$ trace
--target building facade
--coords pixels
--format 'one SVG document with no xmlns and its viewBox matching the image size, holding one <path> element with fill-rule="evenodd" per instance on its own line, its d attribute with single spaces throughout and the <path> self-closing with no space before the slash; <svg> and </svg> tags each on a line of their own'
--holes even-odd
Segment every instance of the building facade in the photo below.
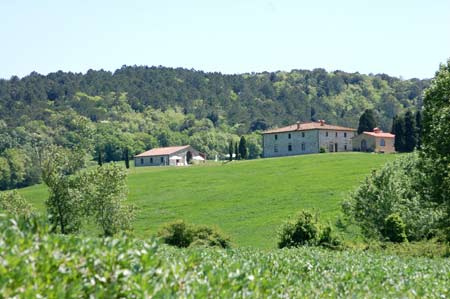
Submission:
<svg viewBox="0 0 450 299">
<path fill-rule="evenodd" d="M 352 151 L 352 139 L 356 134 L 356 129 L 326 124 L 324 120 L 318 122 L 298 123 L 292 125 L 263 132 L 263 157 L 276 157 L 316 153 L 320 152 L 322 147 L 327 152 L 343 152 Z"/>
<path fill-rule="evenodd" d="M 352 139 L 352 144 L 355 151 L 369 152 L 386 153 L 395 153 L 395 135 L 390 133 L 386 133 L 382 131 L 382 130 L 378 128 L 374 128 L 373 132 L 364 132 L 357 136 Z"/>
<path fill-rule="evenodd" d="M 134 159 L 135 167 L 148 166 L 181 166 L 190 164 L 194 160 L 201 160 L 197 157 L 201 157 L 201 159 L 205 160 L 205 156 L 195 149 L 189 145 L 183 146 L 175 146 L 171 147 L 155 148 L 147 151 L 135 156 Z"/>
</svg>

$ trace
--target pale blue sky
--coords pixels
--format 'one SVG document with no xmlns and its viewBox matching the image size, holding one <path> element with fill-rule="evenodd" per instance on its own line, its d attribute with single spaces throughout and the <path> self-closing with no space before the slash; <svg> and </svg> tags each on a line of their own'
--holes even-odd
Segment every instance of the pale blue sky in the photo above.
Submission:
<svg viewBox="0 0 450 299">
<path fill-rule="evenodd" d="M 331 71 L 338 69 L 350 72 L 358 71 L 362 73 L 385 73 L 395 76 L 426 78 L 432 77 L 441 62 L 445 62 L 450 56 L 450 0 L 404 1 L 386 0 L 294 1 L 258 1 L 254 0 L 202 1 L 138 1 L 36 0 L 0 0 L 0 34 L 2 42 L 0 46 L 0 78 L 8 78 L 13 75 L 24 76 L 33 71 L 45 74 L 59 70 L 79 72 L 95 69 L 115 70 L 123 65 L 160 65 L 226 73 L 235 73 L 317 68 L 321 67 Z"/>
</svg>

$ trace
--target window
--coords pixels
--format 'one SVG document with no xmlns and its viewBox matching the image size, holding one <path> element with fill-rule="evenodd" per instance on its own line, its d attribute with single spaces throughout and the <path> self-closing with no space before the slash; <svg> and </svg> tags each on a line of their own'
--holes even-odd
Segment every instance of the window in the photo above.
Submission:
<svg viewBox="0 0 450 299">
<path fill-rule="evenodd" d="M 288 139 L 291 139 L 291 133 L 288 134 Z"/>
<path fill-rule="evenodd" d="M 382 139 L 380 141 L 380 146 L 384 147 L 385 145 L 385 141 L 386 140 Z"/>
<path fill-rule="evenodd" d="M 277 153 L 278 151 L 278 146 L 276 145 L 274 145 L 274 152 Z"/>
<path fill-rule="evenodd" d="M 144 164 L 144 159 L 142 157 L 140 160 L 141 164 Z"/>
<path fill-rule="evenodd" d="M 305 136 L 305 132 L 302 132 L 302 136 L 304 139 Z"/>
<path fill-rule="evenodd" d="M 306 148 L 305 143 L 302 143 L 301 146 L 301 150 L 304 151 L 305 151 Z"/>
<path fill-rule="evenodd" d="M 275 141 L 276 140 L 278 139 L 278 135 L 276 133 L 274 136 Z"/>
<path fill-rule="evenodd" d="M 288 151 L 292 151 L 292 144 L 289 144 L 288 147 Z"/>
<path fill-rule="evenodd" d="M 338 137 L 338 132 L 335 132 L 335 137 Z"/>
<path fill-rule="evenodd" d="M 150 161 L 150 163 L 153 164 L 153 158 L 151 156 Z"/>
<path fill-rule="evenodd" d="M 347 151 L 347 145 L 344 145 L 344 150 Z"/>
<path fill-rule="evenodd" d="M 347 133 L 345 131 L 344 133 L 344 137 L 347 137 Z"/>
<path fill-rule="evenodd" d="M 164 163 L 164 157 L 161 157 L 160 160 L 161 163 Z"/>
<path fill-rule="evenodd" d="M 328 132 L 326 132 L 326 137 L 328 137 Z"/>
</svg>

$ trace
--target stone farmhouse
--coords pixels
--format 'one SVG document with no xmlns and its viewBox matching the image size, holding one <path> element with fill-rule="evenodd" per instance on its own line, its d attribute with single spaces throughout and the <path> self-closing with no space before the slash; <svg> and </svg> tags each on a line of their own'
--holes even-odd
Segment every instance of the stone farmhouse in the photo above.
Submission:
<svg viewBox="0 0 450 299">
<path fill-rule="evenodd" d="M 325 120 L 321 120 L 317 122 L 308 122 L 304 123 L 298 122 L 295 124 L 280 128 L 270 130 L 263 132 L 263 157 L 275 157 L 306 154 L 319 153 L 321 148 L 328 152 L 343 152 L 352 151 L 352 139 L 356 134 L 356 129 L 326 124 Z"/>
<path fill-rule="evenodd" d="M 182 166 L 187 165 L 191 163 L 191 161 L 205 161 L 205 155 L 196 150 L 190 145 L 186 145 L 182 146 L 177 146 L 157 148 L 152 149 L 137 155 L 134 157 L 135 167 L 148 166 Z"/>
<path fill-rule="evenodd" d="M 391 153 L 395 152 L 395 148 L 394 144 L 395 140 L 395 135 L 390 133 L 386 133 L 382 131 L 382 130 L 378 128 L 374 128 L 372 132 L 364 132 L 357 136 L 352 139 L 353 150 L 357 151 L 368 152 L 387 153 Z"/>
</svg>

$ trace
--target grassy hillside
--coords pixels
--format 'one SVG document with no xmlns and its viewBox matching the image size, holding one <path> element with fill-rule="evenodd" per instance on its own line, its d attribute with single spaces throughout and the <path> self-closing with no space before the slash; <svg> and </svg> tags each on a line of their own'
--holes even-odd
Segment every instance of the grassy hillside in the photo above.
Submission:
<svg viewBox="0 0 450 299">
<path fill-rule="evenodd" d="M 340 213 L 340 203 L 349 191 L 355 188 L 373 168 L 378 168 L 387 161 L 394 159 L 396 155 L 384 155 L 353 153 L 338 153 L 336 154 L 324 154 L 235 162 L 217 165 L 173 168 L 169 167 L 135 168 L 130 170 L 129 181 L 129 200 L 139 208 L 135 228 L 136 234 L 141 237 L 147 237 L 155 233 L 161 224 L 176 219 L 183 219 L 195 223 L 216 225 L 229 234 L 238 246 L 254 246 L 262 248 L 274 247 L 276 243 L 275 234 L 277 228 L 286 218 L 304 208 L 319 210 L 323 220 L 335 220 Z M 46 194 L 45 185 L 22 189 L 21 193 L 39 209 L 44 209 Z"/>
</svg>

